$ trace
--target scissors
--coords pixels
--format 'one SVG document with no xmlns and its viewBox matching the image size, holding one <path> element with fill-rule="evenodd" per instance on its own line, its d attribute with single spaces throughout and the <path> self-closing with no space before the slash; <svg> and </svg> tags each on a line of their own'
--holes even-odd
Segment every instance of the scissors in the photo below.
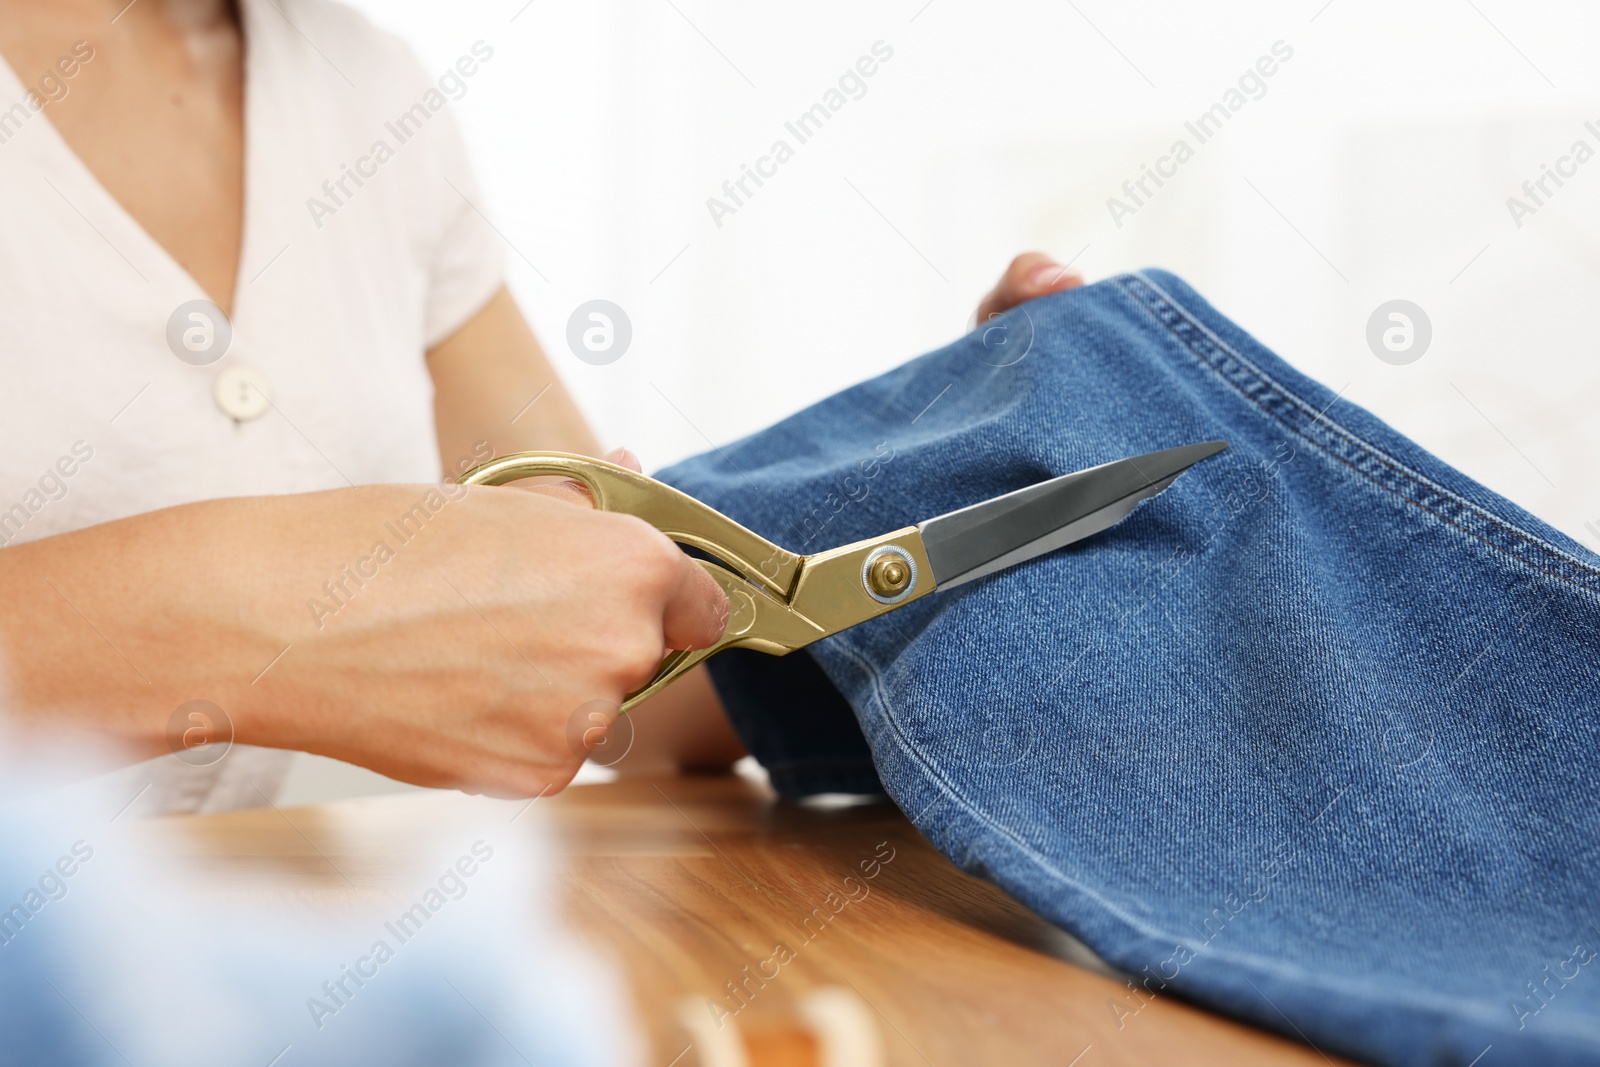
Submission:
<svg viewBox="0 0 1600 1067">
<path fill-rule="evenodd" d="M 530 477 L 553 476 L 576 480 L 588 489 L 596 509 L 633 514 L 671 539 L 713 558 L 697 560 L 728 595 L 730 612 L 723 636 L 709 648 L 668 653 L 651 683 L 628 695 L 620 708 L 625 713 L 710 656 L 728 648 L 748 648 L 780 656 L 920 599 L 1042 555 L 1107 529 L 1124 519 L 1140 502 L 1163 492 L 1185 469 L 1229 447 L 1222 441 L 1209 441 L 1124 458 L 1040 482 L 877 537 L 809 555 L 792 554 L 681 491 L 632 470 L 597 459 L 558 452 L 520 452 L 481 464 L 459 478 L 465 485 L 496 485 Z"/>
</svg>

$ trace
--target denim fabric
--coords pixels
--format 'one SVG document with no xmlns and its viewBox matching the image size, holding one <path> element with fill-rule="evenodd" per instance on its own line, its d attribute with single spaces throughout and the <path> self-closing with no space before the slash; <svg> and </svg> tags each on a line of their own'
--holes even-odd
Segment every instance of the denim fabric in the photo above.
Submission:
<svg viewBox="0 0 1600 1067">
<path fill-rule="evenodd" d="M 810 655 L 802 653 L 777 658 L 749 650 L 731 649 L 711 662 L 715 685 L 749 750 L 756 753 L 780 795 L 797 798 L 823 793 L 878 794 L 883 792 L 868 746 L 850 706 Z M 772 714 L 772 697 L 779 694 L 787 714 Z"/>
<path fill-rule="evenodd" d="M 661 477 L 789 548 L 808 552 L 871 536 L 1061 473 L 1151 450 L 1219 437 L 1232 443 L 1106 534 L 905 608 L 813 646 L 807 653 L 834 684 L 833 696 L 761 683 L 757 659 L 712 661 L 731 715 L 758 758 L 779 758 L 790 796 L 821 787 L 861 741 L 828 704 L 848 701 L 885 789 L 943 854 L 1079 936 L 1131 979 L 1105 1010 L 1129 1029 L 1153 996 L 1178 995 L 1360 1059 L 1399 1064 L 1600 1063 L 1600 791 L 1596 663 L 1600 642 L 1600 559 L 1575 542 L 1455 471 L 1360 408 L 1292 369 L 1169 274 L 1149 270 L 1030 303 L 956 343 L 825 401 L 751 438 L 673 467 Z"/>
</svg>

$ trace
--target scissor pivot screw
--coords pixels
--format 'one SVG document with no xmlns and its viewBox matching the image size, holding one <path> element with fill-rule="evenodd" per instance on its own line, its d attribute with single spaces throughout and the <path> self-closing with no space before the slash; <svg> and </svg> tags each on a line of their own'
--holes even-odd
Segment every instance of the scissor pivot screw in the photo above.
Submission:
<svg viewBox="0 0 1600 1067">
<path fill-rule="evenodd" d="M 875 592 L 885 596 L 892 596 L 900 592 L 910 583 L 910 569 L 903 560 L 892 556 L 887 556 L 874 563 L 869 573 L 869 580 Z"/>
<path fill-rule="evenodd" d="M 915 562 L 909 554 L 897 546 L 883 546 L 873 551 L 867 558 L 863 566 L 862 579 L 867 592 L 880 603 L 889 604 L 897 603 L 909 595 L 917 582 L 917 570 Z"/>
</svg>

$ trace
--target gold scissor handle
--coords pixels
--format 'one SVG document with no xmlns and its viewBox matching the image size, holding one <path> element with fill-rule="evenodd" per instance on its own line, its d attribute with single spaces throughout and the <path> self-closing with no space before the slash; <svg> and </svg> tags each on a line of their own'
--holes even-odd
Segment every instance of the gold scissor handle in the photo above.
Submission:
<svg viewBox="0 0 1600 1067">
<path fill-rule="evenodd" d="M 795 583 L 803 558 L 775 545 L 704 504 L 670 486 L 632 470 L 602 460 L 560 452 L 520 452 L 484 463 L 463 474 L 459 483 L 469 485 L 498 485 L 525 478 L 547 476 L 570 478 L 586 486 L 598 510 L 631 514 L 644 520 L 671 539 L 712 554 L 749 580 L 785 598 Z"/>
<path fill-rule="evenodd" d="M 626 712 L 714 653 L 731 646 L 749 647 L 780 655 L 825 636 L 823 629 L 789 609 L 788 596 L 798 580 L 804 558 L 782 549 L 690 496 L 637 472 L 599 459 L 558 452 L 521 452 L 474 467 L 459 478 L 460 484 L 492 486 L 530 477 L 551 476 L 574 479 L 587 487 L 597 509 L 634 515 L 646 521 L 672 540 L 695 547 L 715 557 L 719 562 L 697 561 L 729 595 L 730 616 L 722 638 L 710 648 L 668 653 L 651 683 L 626 697 L 620 710 Z"/>
</svg>

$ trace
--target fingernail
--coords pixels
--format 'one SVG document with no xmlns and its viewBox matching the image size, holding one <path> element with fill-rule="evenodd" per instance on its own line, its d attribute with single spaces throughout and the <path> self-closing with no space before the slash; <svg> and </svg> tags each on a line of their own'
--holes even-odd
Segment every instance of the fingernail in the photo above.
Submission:
<svg viewBox="0 0 1600 1067">
<path fill-rule="evenodd" d="M 1068 268 L 1053 262 L 1049 262 L 1036 267 L 1028 277 L 1028 287 L 1037 290 L 1047 290 L 1053 287 L 1068 275 Z"/>
<path fill-rule="evenodd" d="M 607 454 L 604 459 L 617 465 L 626 467 L 633 470 L 640 470 L 641 466 L 637 456 L 625 447 L 618 447 Z"/>
</svg>

